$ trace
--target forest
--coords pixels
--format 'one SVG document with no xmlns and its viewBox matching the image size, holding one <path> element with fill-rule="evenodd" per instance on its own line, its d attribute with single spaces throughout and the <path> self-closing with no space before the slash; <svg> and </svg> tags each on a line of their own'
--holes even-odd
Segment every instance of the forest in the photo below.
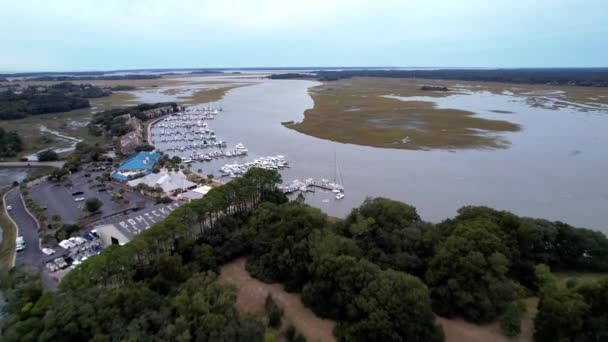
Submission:
<svg viewBox="0 0 608 342">
<path fill-rule="evenodd" d="M 378 77 L 401 78 L 431 79 L 446 80 L 475 81 L 529 84 L 569 85 L 578 86 L 608 87 L 608 68 L 528 68 L 524 69 L 438 69 L 416 70 L 397 70 L 393 69 L 381 70 L 377 69 L 367 70 L 347 70 L 335 71 L 321 70 L 308 74 L 279 74 L 271 75 L 270 78 L 275 79 L 308 78 L 313 77 L 320 81 L 335 81 L 341 79 L 356 77 Z"/>
<path fill-rule="evenodd" d="M 96 98 L 110 95 L 112 91 L 95 86 L 84 84 L 76 84 L 65 82 L 47 86 L 30 86 L 22 88 L 12 87 L 8 90 L 0 93 L 0 120 L 20 119 L 30 115 L 37 115 L 49 113 L 62 112 L 70 111 L 75 109 L 91 107 L 88 98 Z"/>
<path fill-rule="evenodd" d="M 57 292 L 43 292 L 37 274 L 16 268 L 1 278 L 6 300 L 5 319 L 0 328 L 3 341 L 102 341 L 119 340 L 142 341 L 261 341 L 267 338 L 271 320 L 239 314 L 235 307 L 236 288 L 216 283 L 219 266 L 241 256 L 247 256 L 246 270 L 261 281 L 283 283 L 288 291 L 300 293 L 303 303 L 317 314 L 338 321 L 334 333 L 338 341 L 442 341 L 444 337 L 435 315 L 463 318 L 474 323 L 483 323 L 507 317 L 506 325 L 516 332 L 519 322 L 512 310 L 521 299 L 532 296 L 540 297 L 535 336 L 536 341 L 600 341 L 608 338 L 608 277 L 592 283 L 560 285 L 550 270 L 608 272 L 608 239 L 601 233 L 546 220 L 526 218 L 485 207 L 462 207 L 456 216 L 437 224 L 423 221 L 413 206 L 383 198 L 369 198 L 342 220 L 332 219 L 319 210 L 304 204 L 301 197 L 290 202 L 276 186 L 282 178 L 274 171 L 251 169 L 244 176 L 211 191 L 203 198 L 181 206 L 165 219 L 139 235 L 127 245 L 110 247 L 73 270 L 64 278 Z"/>
</svg>

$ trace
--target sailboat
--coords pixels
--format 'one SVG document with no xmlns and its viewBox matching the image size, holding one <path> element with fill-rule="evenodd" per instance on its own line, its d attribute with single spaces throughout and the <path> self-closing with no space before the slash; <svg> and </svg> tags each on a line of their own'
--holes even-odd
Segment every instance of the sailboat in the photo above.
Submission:
<svg viewBox="0 0 608 342">
<path fill-rule="evenodd" d="M 340 170 L 338 166 L 336 153 L 334 153 L 334 160 L 335 168 L 334 177 L 334 181 L 332 184 L 333 189 L 332 192 L 336 194 L 335 199 L 339 200 L 345 197 L 344 193 L 342 192 L 344 191 L 342 175 L 341 176 Z"/>
</svg>

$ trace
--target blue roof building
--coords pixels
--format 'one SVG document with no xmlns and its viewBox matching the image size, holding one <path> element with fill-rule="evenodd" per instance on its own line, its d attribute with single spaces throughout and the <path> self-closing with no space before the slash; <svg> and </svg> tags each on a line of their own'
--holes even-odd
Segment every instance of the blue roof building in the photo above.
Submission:
<svg viewBox="0 0 608 342">
<path fill-rule="evenodd" d="M 142 151 L 135 154 L 131 156 L 120 165 L 117 169 L 117 171 L 142 171 L 151 169 L 156 163 L 160 157 L 159 153 L 152 152 L 146 152 Z"/>
<path fill-rule="evenodd" d="M 160 157 L 160 154 L 152 152 L 145 152 L 141 151 L 131 156 L 122 163 L 111 176 L 114 179 L 120 181 L 125 181 L 129 180 L 129 176 L 133 176 L 137 174 L 142 174 L 146 175 L 150 173 L 152 169 Z"/>
</svg>

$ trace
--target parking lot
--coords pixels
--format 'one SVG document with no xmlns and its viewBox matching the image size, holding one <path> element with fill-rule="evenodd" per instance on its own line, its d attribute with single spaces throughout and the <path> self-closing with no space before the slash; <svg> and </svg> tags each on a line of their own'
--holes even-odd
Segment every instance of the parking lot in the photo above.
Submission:
<svg viewBox="0 0 608 342">
<path fill-rule="evenodd" d="M 107 182 L 103 185 L 94 179 L 101 173 L 93 173 L 87 174 L 83 170 L 70 175 L 70 182 L 65 183 L 54 183 L 46 181 L 41 182 L 30 189 L 30 196 L 40 207 L 45 208 L 45 212 L 48 222 L 51 222 L 53 216 L 58 214 L 61 218 L 61 222 L 67 224 L 76 224 L 88 214 L 83 209 L 85 199 L 96 197 L 102 201 L 103 205 L 100 209 L 101 215 L 103 217 L 128 208 L 137 206 L 144 207 L 154 205 L 154 201 L 143 196 L 136 192 L 126 191 L 121 195 L 130 202 L 126 205 L 112 200 L 111 192 L 120 190 L 118 187 Z"/>
<path fill-rule="evenodd" d="M 46 271 L 53 273 L 70 267 L 74 268 L 88 258 L 101 252 L 101 243 L 97 234 L 94 231 L 85 233 L 78 237 L 74 237 L 61 241 L 59 244 L 58 250 L 50 256 L 45 264 Z"/>
</svg>

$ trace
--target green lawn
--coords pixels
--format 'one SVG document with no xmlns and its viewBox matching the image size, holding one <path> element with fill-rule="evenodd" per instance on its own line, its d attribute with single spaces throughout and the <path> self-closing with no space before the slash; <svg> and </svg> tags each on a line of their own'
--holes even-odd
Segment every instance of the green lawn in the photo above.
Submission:
<svg viewBox="0 0 608 342">
<path fill-rule="evenodd" d="M 579 285 L 595 281 L 603 277 L 607 277 L 608 273 L 602 273 L 580 272 L 556 272 L 553 274 L 557 277 L 559 284 L 565 286 L 567 281 L 570 279 L 575 279 Z"/>
</svg>

